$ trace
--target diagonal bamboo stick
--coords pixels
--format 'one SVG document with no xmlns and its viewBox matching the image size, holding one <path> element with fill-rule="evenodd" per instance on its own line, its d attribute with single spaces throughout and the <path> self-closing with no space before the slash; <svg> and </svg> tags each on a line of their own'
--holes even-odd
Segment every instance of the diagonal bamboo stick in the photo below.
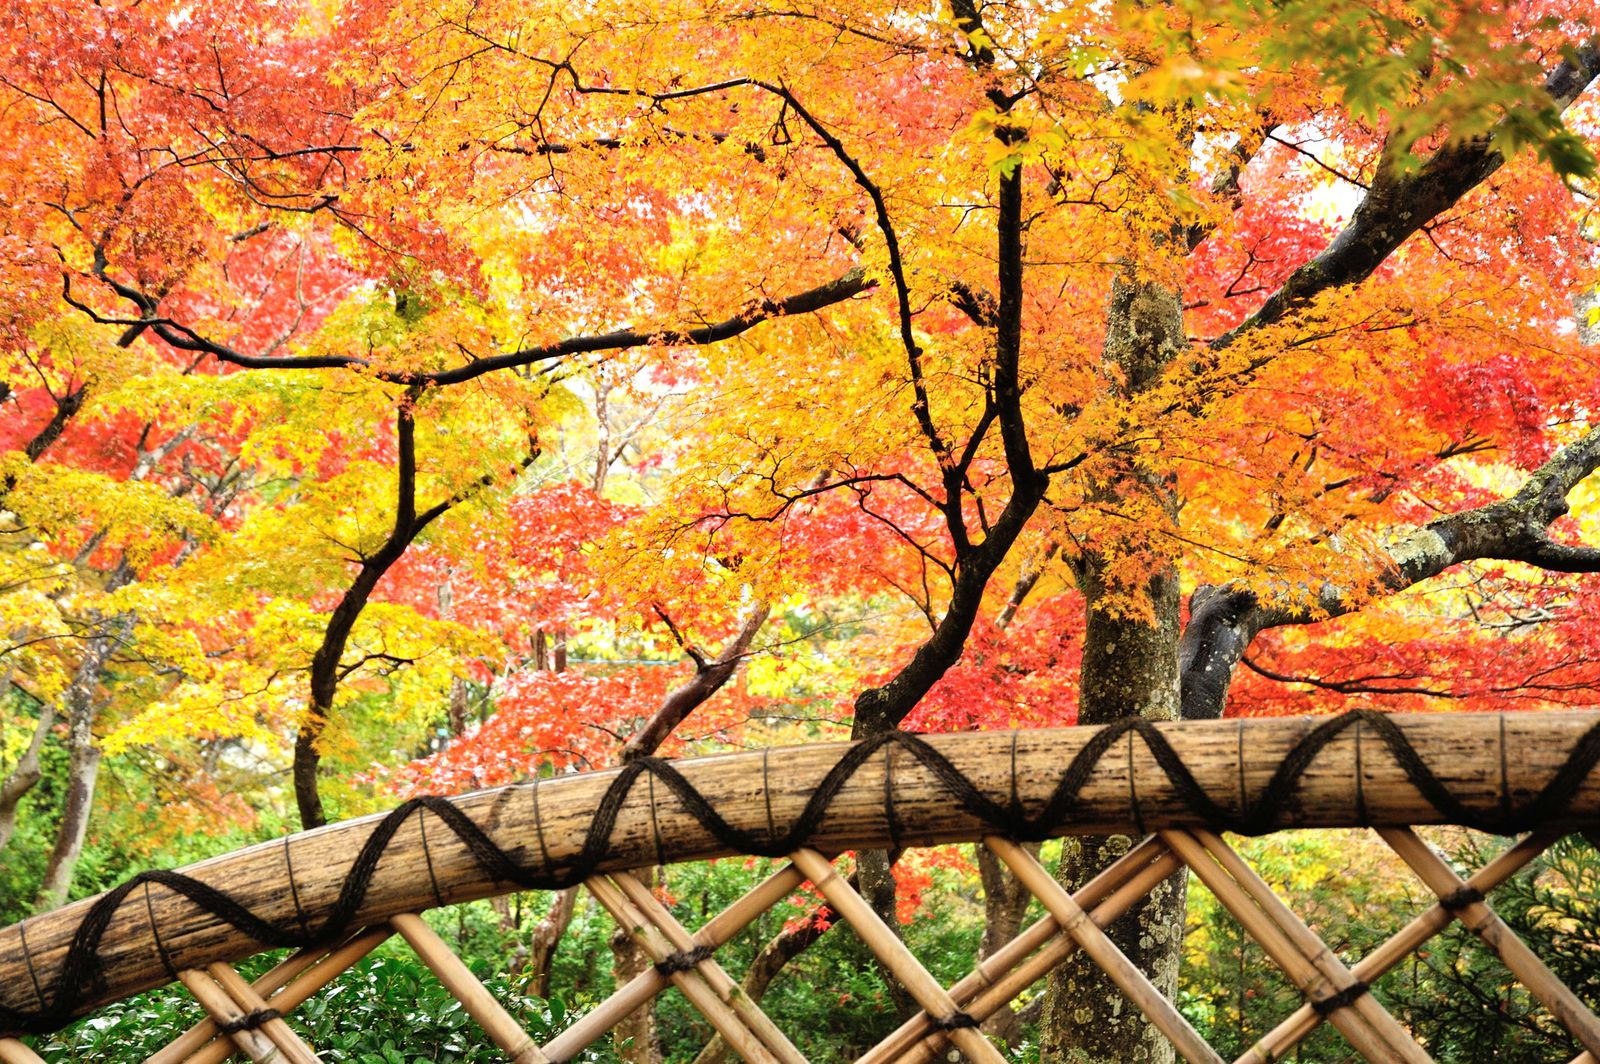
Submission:
<svg viewBox="0 0 1600 1064">
<path fill-rule="evenodd" d="M 744 1022 L 782 1064 L 810 1064 L 807 1060 L 762 1010 L 741 991 L 738 986 L 714 960 L 708 958 L 696 965 L 696 969 L 711 988 Z M 628 898 L 668 939 L 675 950 L 683 951 L 695 948 L 696 944 L 690 934 L 642 882 L 631 873 L 613 873 L 610 878 Z"/>
<path fill-rule="evenodd" d="M 285 1013 L 300 1005 L 338 976 L 374 950 L 394 932 L 386 922 L 374 928 L 369 928 L 347 940 L 305 969 L 279 990 L 270 1000 L 271 1006 Z M 193 1052 L 190 1056 L 174 1058 L 187 1064 L 223 1064 L 232 1054 L 232 1046 L 226 1038 L 219 1038 Z M 255 984 L 259 990 L 273 972 L 269 973 Z M 204 1027 L 204 1022 L 188 1034 Z"/>
<path fill-rule="evenodd" d="M 673 983 L 740 1056 L 751 1064 L 778 1064 L 777 1060 L 761 1041 L 697 973 L 690 971 L 672 971 L 669 977 Z M 629 900 L 618 887 L 603 877 L 594 877 L 585 884 L 598 901 L 611 913 L 618 925 L 637 941 L 654 962 L 661 963 L 674 951 L 667 939 Z"/>
<path fill-rule="evenodd" d="M 1358 981 L 1344 964 L 1271 889 L 1259 875 L 1218 835 L 1206 829 L 1194 829 L 1191 833 L 1283 932 L 1300 952 L 1341 991 L 1356 985 Z M 1363 1020 L 1387 1043 L 1393 1059 L 1421 1064 L 1428 1064 L 1432 1058 L 1368 991 L 1357 995 L 1347 1009 Z"/>
<path fill-rule="evenodd" d="M 1478 900 L 1461 906 L 1459 919 L 1493 950 L 1511 972 L 1590 1053 L 1600 1053 L 1600 1021 L 1485 902 Z M 1468 886 L 1455 871 L 1409 828 L 1379 828 L 1378 833 L 1418 875 L 1428 887 L 1442 898 Z"/>
<path fill-rule="evenodd" d="M 571 1060 L 633 1011 L 672 984 L 669 979 L 653 967 L 641 973 L 603 1002 L 587 1013 L 544 1047 L 547 1054 L 557 1060 Z M 774 873 L 712 919 L 691 937 L 693 945 L 715 949 L 726 943 L 800 886 L 805 877 L 791 865 Z"/>
<path fill-rule="evenodd" d="M 983 840 L 1056 919 L 1060 926 L 1166 1037 L 1190 1064 L 1224 1064 L 1223 1058 L 1210 1047 L 1169 1001 L 1090 918 L 1063 886 L 1054 880 L 1032 855 L 1008 840 L 992 836 Z"/>
<path fill-rule="evenodd" d="M 883 962 L 923 1009 L 942 1018 L 956 1019 L 959 1010 L 946 991 L 908 950 L 902 940 L 885 925 L 871 906 L 840 877 L 829 861 L 814 850 L 802 848 L 791 856 L 795 864 L 825 896 L 839 914 L 849 921 L 856 933 Z M 957 1027 L 950 1031 L 950 1038 L 968 1058 L 981 1064 L 1004 1064 L 1004 1059 L 977 1027 Z"/>
<path fill-rule="evenodd" d="M 951 998 L 982 1023 L 1070 955 L 1078 947 L 1072 939 L 1062 934 L 1054 917 L 1047 915 L 998 950 L 950 989 Z M 1074 896 L 1084 908 L 1092 907 L 1090 917 L 1102 928 L 1111 923 L 1162 880 L 1183 866 L 1160 841 L 1151 836 L 1090 880 Z M 856 1064 L 922 1064 L 933 1059 L 948 1041 L 945 1032 L 933 1028 L 927 1012 L 920 1012 L 858 1060 Z"/>
<path fill-rule="evenodd" d="M 258 978 L 252 985 L 264 997 L 278 996 L 270 1004 L 281 1012 L 286 1012 L 300 1004 L 347 967 L 366 955 L 392 933 L 385 923 L 374 929 L 365 929 L 350 936 L 330 950 L 327 946 L 309 948 L 295 953 Z M 211 1047 L 200 1051 L 220 1033 L 215 1021 L 208 1016 L 171 1043 L 146 1060 L 145 1064 L 219 1064 L 234 1052 L 231 1045 L 224 1041 L 225 1051 L 218 1053 Z M 350 958 L 334 969 L 324 969 L 323 964 L 346 955 Z M 312 985 L 304 983 L 315 972 L 322 972 L 322 977 Z"/>
<path fill-rule="evenodd" d="M 1451 912 L 1436 904 L 1418 915 L 1393 936 L 1351 968 L 1352 974 L 1363 982 L 1371 984 L 1443 929 L 1455 918 Z M 1304 1004 L 1236 1060 L 1234 1064 L 1272 1064 L 1283 1059 L 1323 1021 L 1309 1004 Z M 1519 871 L 1557 840 L 1559 835 L 1545 833 L 1528 836 L 1492 860 L 1469 879 L 1469 886 L 1486 893 Z"/>
<path fill-rule="evenodd" d="M 0 1040 L 0 1064 L 45 1064 L 42 1058 L 35 1053 L 29 1046 L 17 1039 L 7 1038 Z"/>
<path fill-rule="evenodd" d="M 279 1050 L 287 1064 L 320 1064 L 318 1056 L 285 1022 L 280 1016 L 263 1021 L 260 1030 Z M 264 1011 L 270 1008 L 259 993 L 235 971 L 225 964 L 216 963 L 206 967 L 207 971 L 241 1008 L 249 1012 Z"/>
<path fill-rule="evenodd" d="M 246 1013 L 215 981 L 208 973 L 195 969 L 185 969 L 178 973 L 179 979 L 202 1006 L 222 1025 L 238 1023 L 246 1018 Z M 279 1055 L 279 1049 L 259 1030 L 249 1027 L 242 1027 L 227 1034 L 237 1049 L 258 1064 L 267 1064 Z"/>
<path fill-rule="evenodd" d="M 1297 986 L 1313 1001 L 1327 1000 L 1357 984 L 1355 978 L 1236 855 L 1224 865 L 1224 847 L 1219 840 L 1208 846 L 1200 833 L 1162 831 L 1163 838 L 1261 945 Z M 1425 1063 L 1431 1059 L 1368 994 L 1361 994 L 1351 1005 L 1334 1010 L 1327 1016 L 1358 1052 L 1371 1060 Z"/>
<path fill-rule="evenodd" d="M 1058 934 L 1042 949 L 995 983 L 979 992 L 964 1008 L 975 1016 L 985 1019 L 1062 963 L 1077 949 L 1077 943 L 1068 936 Z M 1183 867 L 1181 862 L 1169 853 L 1163 853 L 1158 859 L 1116 890 L 1091 911 L 1090 918 L 1101 928 L 1107 927 L 1164 880 Z M 904 1064 L 923 1064 L 934 1059 L 946 1040 L 944 1032 L 934 1031 L 906 1056 Z"/>
<path fill-rule="evenodd" d="M 523 1028 L 499 1003 L 439 936 L 417 914 L 398 914 L 390 918 L 390 922 L 441 982 L 515 1064 L 550 1064 L 549 1060 Z"/>
</svg>

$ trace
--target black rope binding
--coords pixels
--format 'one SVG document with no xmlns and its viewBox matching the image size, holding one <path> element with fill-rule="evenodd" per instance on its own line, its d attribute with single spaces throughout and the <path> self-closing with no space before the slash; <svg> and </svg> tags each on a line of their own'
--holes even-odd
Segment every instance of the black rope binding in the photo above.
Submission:
<svg viewBox="0 0 1600 1064">
<path fill-rule="evenodd" d="M 389 812 L 377 824 L 352 862 L 337 899 L 320 922 L 272 922 L 216 888 L 175 871 L 143 871 L 95 900 L 79 922 L 59 971 L 35 1011 L 0 1005 L 0 1032 L 38 1034 L 64 1027 L 106 988 L 97 953 L 108 926 L 129 894 L 147 884 L 166 887 L 218 921 L 255 940 L 263 949 L 301 948 L 328 943 L 352 930 L 384 853 L 407 817 L 422 810 L 436 815 L 469 852 L 484 875 L 515 889 L 561 890 L 580 883 L 600 869 L 622 808 L 641 774 L 661 783 L 679 800 L 686 814 L 730 852 L 780 858 L 809 843 L 838 794 L 875 755 L 891 746 L 910 756 L 939 782 L 955 805 L 992 831 L 1019 841 L 1043 841 L 1072 820 L 1091 774 L 1118 742 L 1136 733 L 1186 809 L 1216 830 L 1256 836 L 1273 830 L 1307 770 L 1326 746 L 1357 722 L 1380 739 L 1412 785 L 1447 822 L 1507 835 L 1558 820 L 1600 760 L 1600 722 L 1582 734 L 1548 784 L 1524 803 L 1489 814 L 1477 814 L 1447 791 L 1393 719 L 1374 710 L 1353 710 L 1318 725 L 1296 742 L 1260 793 L 1231 811 L 1205 792 L 1166 737 L 1149 721 L 1135 716 L 1098 729 L 1067 765 L 1048 799 L 1031 817 L 1009 796 L 999 802 L 978 790 L 945 755 L 913 732 L 890 731 L 851 745 L 817 785 L 799 816 L 785 832 L 747 831 L 728 823 L 670 761 L 652 757 L 632 761 L 618 768 L 595 810 L 578 854 L 558 864 L 549 858 L 538 823 L 543 860 L 537 865 L 521 865 L 451 801 L 439 796 L 414 797 Z"/>
<path fill-rule="evenodd" d="M 965 1028 L 977 1028 L 981 1025 L 976 1018 L 965 1012 L 958 1010 L 947 1016 L 936 1018 L 930 1018 L 929 1023 L 935 1029 L 947 1032 Z"/>
<path fill-rule="evenodd" d="M 1438 903 L 1440 907 L 1450 912 L 1455 912 L 1477 902 L 1483 901 L 1485 896 L 1479 889 L 1468 885 L 1440 898 Z"/>
<path fill-rule="evenodd" d="M 714 951 L 710 946 L 700 945 L 687 950 L 674 951 L 653 966 L 657 972 L 669 978 L 672 974 L 691 970 L 712 957 Z"/>
<path fill-rule="evenodd" d="M 281 1018 L 281 1014 L 277 1009 L 267 1008 L 254 1010 L 233 1020 L 217 1022 L 218 1029 L 226 1035 L 259 1028 L 269 1021 Z"/>
<path fill-rule="evenodd" d="M 1358 981 L 1327 998 L 1310 1001 L 1312 1008 L 1320 1016 L 1325 1017 L 1338 1010 L 1352 1004 L 1371 989 L 1366 983 Z"/>
</svg>

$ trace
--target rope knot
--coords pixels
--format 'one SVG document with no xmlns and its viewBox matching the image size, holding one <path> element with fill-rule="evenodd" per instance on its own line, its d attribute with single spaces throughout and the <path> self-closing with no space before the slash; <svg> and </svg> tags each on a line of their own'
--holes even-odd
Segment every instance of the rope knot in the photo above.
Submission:
<svg viewBox="0 0 1600 1064">
<path fill-rule="evenodd" d="M 1314 1011 L 1320 1016 L 1326 1017 L 1333 1012 L 1352 1004 L 1358 999 L 1369 991 L 1368 984 L 1358 981 L 1325 999 L 1311 1001 L 1311 1005 Z"/>
<path fill-rule="evenodd" d="M 1476 888 L 1470 886 L 1466 886 L 1440 898 L 1439 905 L 1448 912 L 1455 912 L 1472 904 L 1485 900 L 1482 892 Z"/>
<path fill-rule="evenodd" d="M 654 965 L 655 970 L 662 975 L 669 977 L 673 974 L 691 970 L 713 956 L 713 950 L 710 946 L 700 945 L 688 950 L 676 951 L 668 955 Z"/>
<path fill-rule="evenodd" d="M 236 1019 L 218 1023 L 219 1030 L 225 1034 L 232 1034 L 247 1030 L 254 1030 L 273 1020 L 280 1018 L 281 1014 L 278 1010 L 271 1008 L 253 1010 Z"/>
</svg>

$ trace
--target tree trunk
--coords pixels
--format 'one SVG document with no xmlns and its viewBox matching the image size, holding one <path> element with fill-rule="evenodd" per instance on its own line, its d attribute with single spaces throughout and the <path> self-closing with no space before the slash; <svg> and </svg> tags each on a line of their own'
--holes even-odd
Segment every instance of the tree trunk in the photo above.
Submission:
<svg viewBox="0 0 1600 1064">
<path fill-rule="evenodd" d="M 101 752 L 94 742 L 93 726 L 99 705 L 98 693 L 105 665 L 117 643 L 126 638 L 132 627 L 132 615 L 124 615 L 108 623 L 110 628 L 91 637 L 86 643 L 84 655 L 64 696 L 69 733 L 69 762 L 68 791 L 56 840 L 35 905 L 38 912 L 56 908 L 66 901 L 84 842 L 95 795 Z"/>
<path fill-rule="evenodd" d="M 551 991 L 554 960 L 557 948 L 573 917 L 580 887 L 573 887 L 554 893 L 550 909 L 529 936 L 527 970 L 535 974 L 530 989 L 539 998 L 548 998 Z"/>
<path fill-rule="evenodd" d="M 451 682 L 448 706 L 448 727 L 452 738 L 459 738 L 466 732 L 468 712 L 468 693 L 466 681 L 458 676 L 452 678 Z"/>
<path fill-rule="evenodd" d="M 980 845 L 975 848 L 984 899 L 985 924 L 977 959 L 981 963 L 1014 939 L 1020 931 L 1031 897 L 1025 886 L 987 846 Z M 1016 1011 L 1008 1003 L 995 1012 L 983 1025 L 984 1032 L 1011 1045 L 1017 1043 L 1021 1024 Z M 1040 848 L 1035 842 L 1023 847 L 1036 858 Z"/>
<path fill-rule="evenodd" d="M 1103 724 L 1134 713 L 1156 720 L 1172 720 L 1178 717 L 1177 649 L 1178 601 L 1176 573 L 1166 572 L 1151 579 L 1150 593 L 1157 612 L 1156 624 L 1107 616 L 1090 596 L 1079 724 Z M 1171 1046 L 1093 963 L 1079 951 L 1052 976 L 1046 993 L 1041 1041 L 1041 1061 L 1050 1064 L 1121 1064 L 1125 1062 L 1169 1062 L 1174 1059 Z M 1111 927 L 1110 936 L 1169 999 L 1175 994 L 1184 925 L 1186 875 L 1181 871 L 1165 881 Z M 1056 879 L 1073 892 L 1140 840 L 1126 835 L 1065 838 Z"/>
<path fill-rule="evenodd" d="M 1099 725 L 1137 714 L 1153 720 L 1176 720 L 1179 715 L 1179 584 L 1175 560 L 1160 563 L 1142 587 L 1117 586 L 1112 579 L 1110 558 L 1152 549 L 1132 534 L 1126 540 L 1093 544 L 1076 563 L 1087 612 L 1078 724 Z M 1047 988 L 1041 1034 L 1041 1061 L 1050 1064 L 1114 1064 L 1173 1061 L 1172 1047 L 1081 951 L 1054 973 Z M 1106 356 L 1121 372 L 1129 395 L 1149 387 L 1187 345 L 1178 294 L 1153 283 L 1120 279 L 1114 283 L 1108 316 Z M 1180 872 L 1161 884 L 1111 928 L 1111 937 L 1169 998 L 1175 993 L 1184 924 L 1186 875 Z M 1093 500 L 1109 505 L 1152 504 L 1175 521 L 1176 503 L 1168 483 L 1139 469 L 1132 455 L 1124 455 L 1111 473 L 1090 487 Z M 1056 878 L 1071 891 L 1076 889 L 1139 841 L 1122 835 L 1065 839 Z M 1130 615 L 1127 604 L 1142 597 L 1148 601 L 1149 616 Z"/>
<path fill-rule="evenodd" d="M 55 722 L 55 707 L 48 702 L 40 706 L 39 718 L 28 746 L 12 769 L 0 783 L 0 853 L 4 850 L 14 832 L 17 812 L 22 800 L 42 778 L 41 757 L 42 748 Z M 0 697 L 4 697 L 4 689 L 0 687 Z"/>
</svg>

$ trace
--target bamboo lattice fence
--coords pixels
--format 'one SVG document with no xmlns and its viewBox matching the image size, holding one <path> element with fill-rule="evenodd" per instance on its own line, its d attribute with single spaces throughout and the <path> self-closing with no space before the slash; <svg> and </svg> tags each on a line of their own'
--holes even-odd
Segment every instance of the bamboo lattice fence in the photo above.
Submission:
<svg viewBox="0 0 1600 1064">
<path fill-rule="evenodd" d="M 1600 1022 L 1498 918 L 1483 897 L 1568 832 L 1600 828 L 1600 712 L 1493 715 L 1393 715 L 1358 712 L 1335 718 L 1201 722 L 917 737 L 899 733 L 858 744 L 827 744 L 672 762 L 647 759 L 620 769 L 407 804 L 393 811 L 266 843 L 172 873 L 144 873 L 113 891 L 0 930 L 0 1064 L 40 1060 L 15 1034 L 51 1030 L 98 1006 L 177 979 L 211 1016 L 149 1059 L 156 1064 L 319 1059 L 282 1018 L 391 935 L 398 933 L 517 1064 L 568 1061 L 668 986 L 676 986 L 746 1062 L 801 1064 L 806 1060 L 717 963 L 714 951 L 809 879 L 909 991 L 923 1010 L 860 1059 L 860 1064 L 935 1061 L 953 1044 L 970 1061 L 1004 1060 L 979 1025 L 1076 950 L 1092 959 L 1190 1062 L 1222 1060 L 1102 930 L 1177 869 L 1188 866 L 1304 993 L 1307 1002 L 1238 1060 L 1278 1061 L 1325 1020 L 1370 1061 L 1429 1061 L 1426 1049 L 1367 992 L 1367 986 L 1456 919 L 1477 934 L 1582 1047 L 1572 1064 L 1600 1063 Z M 547 1044 L 537 1046 L 418 915 L 419 910 L 523 889 L 563 887 L 581 882 L 656 963 Z M 829 857 L 852 848 L 982 841 L 1043 905 L 1047 915 L 950 988 L 939 985 L 834 868 Z M 1370 825 L 1440 900 L 1362 960 L 1348 967 L 1274 893 L 1218 833 Z M 683 927 L 629 869 L 740 853 L 785 857 L 789 863 L 695 932 Z M 1075 833 L 1130 833 L 1145 839 L 1074 894 L 1061 887 L 1019 842 Z M 1436 822 L 1526 835 L 1464 881 L 1410 829 Z M 229 964 L 282 945 L 300 950 L 251 984 Z"/>
</svg>

